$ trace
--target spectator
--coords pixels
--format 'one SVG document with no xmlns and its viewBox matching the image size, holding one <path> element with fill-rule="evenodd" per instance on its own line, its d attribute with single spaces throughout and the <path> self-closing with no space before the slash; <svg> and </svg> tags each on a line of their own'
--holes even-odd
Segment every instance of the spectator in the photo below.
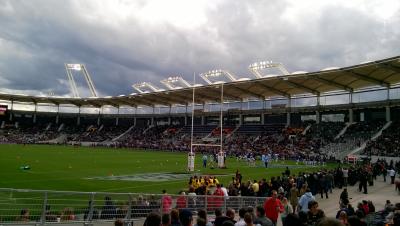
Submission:
<svg viewBox="0 0 400 226">
<path fill-rule="evenodd" d="M 244 220 L 244 216 L 246 212 L 246 209 L 244 208 L 240 208 L 239 211 L 239 219 L 235 224 L 235 226 L 245 226 L 246 224 Z"/>
<path fill-rule="evenodd" d="M 329 218 L 324 218 L 316 225 L 319 226 L 346 226 L 348 225 L 343 224 L 339 221 L 335 219 Z"/>
<path fill-rule="evenodd" d="M 161 217 L 158 213 L 154 212 L 150 212 L 152 213 L 149 213 L 145 220 L 144 225 L 142 226 L 160 226 L 161 222 Z"/>
<path fill-rule="evenodd" d="M 176 208 L 178 209 L 182 209 L 187 208 L 187 199 L 186 195 L 184 191 L 181 191 L 180 194 L 181 195 L 177 198 L 176 203 Z"/>
<path fill-rule="evenodd" d="M 171 226 L 182 226 L 180 220 L 180 214 L 178 210 L 176 209 L 172 209 L 170 213 L 171 217 Z"/>
<path fill-rule="evenodd" d="M 318 207 L 318 202 L 314 201 L 310 201 L 308 204 L 308 208 L 309 210 L 307 214 L 307 219 L 308 225 L 316 225 L 321 219 L 325 217 L 325 216 L 324 212 L 320 209 Z"/>
<path fill-rule="evenodd" d="M 284 208 L 284 210 L 281 214 L 282 223 L 284 220 L 284 219 L 288 214 L 293 213 L 293 209 L 291 205 L 288 202 L 287 198 L 285 196 L 282 201 L 282 204 Z"/>
<path fill-rule="evenodd" d="M 186 209 L 184 209 L 180 211 L 179 216 L 180 221 L 182 226 L 192 226 L 193 222 L 193 216 L 191 211 Z"/>
<path fill-rule="evenodd" d="M 101 219 L 112 219 L 115 217 L 117 210 L 116 212 L 116 208 L 111 198 L 112 197 L 106 196 L 104 199 L 105 201 L 101 211 Z"/>
<path fill-rule="evenodd" d="M 124 222 L 120 219 L 118 219 L 114 222 L 114 226 L 124 226 Z"/>
<path fill-rule="evenodd" d="M 22 209 L 20 212 L 19 218 L 18 216 L 16 220 L 19 221 L 26 222 L 30 221 L 30 213 L 29 209 Z"/>
<path fill-rule="evenodd" d="M 162 201 L 162 213 L 170 213 L 172 206 L 172 200 L 171 196 L 167 194 L 166 190 L 163 190 L 162 193 L 163 193 L 161 203 Z"/>
<path fill-rule="evenodd" d="M 293 209 L 295 213 L 296 211 L 294 210 L 296 210 L 298 203 L 299 195 L 299 191 L 296 186 L 296 184 L 293 184 L 291 189 L 290 190 L 290 199 L 289 197 L 290 201 L 291 206 L 292 204 L 292 209 Z"/>
<path fill-rule="evenodd" d="M 75 220 L 76 218 L 76 217 L 72 208 L 66 207 L 68 208 L 64 208 L 62 212 L 60 217 L 62 221 L 68 221 Z"/>
<path fill-rule="evenodd" d="M 338 220 L 344 225 L 347 225 L 345 226 L 349 225 L 348 220 L 348 216 L 346 211 L 341 211 L 339 214 Z"/>
<path fill-rule="evenodd" d="M 259 224 L 261 226 L 273 226 L 273 225 L 272 221 L 265 216 L 265 210 L 262 206 L 258 206 L 256 209 L 256 217 L 254 221 L 254 224 Z"/>
<path fill-rule="evenodd" d="M 206 226 L 212 226 L 212 223 L 208 221 L 207 212 L 205 210 L 201 209 L 197 212 L 198 219 L 201 218 L 205 220 L 206 224 Z"/>
<path fill-rule="evenodd" d="M 160 226 L 170 226 L 171 224 L 171 219 L 170 214 L 166 214 L 166 213 L 162 215 L 162 225 Z"/>
<path fill-rule="evenodd" d="M 349 226 L 367 226 L 367 224 L 359 219 L 357 216 L 351 216 L 348 218 L 348 222 Z"/>
<path fill-rule="evenodd" d="M 278 191 L 274 190 L 272 192 L 272 197 L 266 199 L 266 200 L 264 203 L 264 207 L 266 215 L 272 222 L 276 225 L 279 213 L 282 213 L 284 210 L 284 208 L 280 200 L 278 199 L 277 198 L 277 192 Z"/>
<path fill-rule="evenodd" d="M 253 223 L 253 215 L 250 213 L 246 213 L 244 217 L 244 220 L 246 224 L 246 226 L 251 226 L 255 225 Z"/>
<path fill-rule="evenodd" d="M 299 202 L 299 210 L 304 212 L 308 212 L 309 208 L 308 206 L 309 202 L 314 201 L 315 199 L 310 190 L 310 189 L 307 188 L 306 192 L 300 197 Z"/>
</svg>

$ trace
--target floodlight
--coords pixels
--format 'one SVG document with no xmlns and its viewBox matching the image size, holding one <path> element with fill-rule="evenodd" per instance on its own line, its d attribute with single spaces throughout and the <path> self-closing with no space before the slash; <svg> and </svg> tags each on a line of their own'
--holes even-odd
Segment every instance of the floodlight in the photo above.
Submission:
<svg viewBox="0 0 400 226">
<path fill-rule="evenodd" d="M 149 92 L 149 90 L 146 90 L 146 88 L 150 89 L 150 91 L 154 92 L 164 91 L 161 89 L 159 89 L 155 87 L 155 86 L 148 82 L 140 82 L 142 83 L 137 83 L 132 85 L 132 87 L 140 93 L 144 93 Z"/>
<path fill-rule="evenodd" d="M 252 73 L 258 78 L 263 78 L 268 76 L 263 76 L 259 71 L 259 70 L 272 68 L 276 68 L 281 71 L 283 75 L 286 75 L 290 74 L 283 65 L 282 63 L 275 63 L 271 61 L 260 61 L 262 62 L 257 62 L 249 65 L 249 69 L 251 73 Z"/>
<path fill-rule="evenodd" d="M 82 68 L 80 64 L 66 64 L 66 66 L 68 69 L 80 71 Z"/>
<path fill-rule="evenodd" d="M 166 79 L 159 81 L 169 89 L 179 89 L 185 87 L 191 87 L 191 85 L 185 80 L 182 77 L 178 76 L 171 76 Z"/>
<path fill-rule="evenodd" d="M 221 80 L 218 80 L 213 82 L 209 79 L 215 80 L 219 78 L 224 77 L 231 81 L 237 81 L 237 80 L 234 75 L 227 71 L 225 70 L 217 69 L 215 70 L 211 70 L 205 73 L 200 74 L 200 77 L 204 80 L 209 84 L 215 84 L 215 82 L 221 82 Z"/>
</svg>

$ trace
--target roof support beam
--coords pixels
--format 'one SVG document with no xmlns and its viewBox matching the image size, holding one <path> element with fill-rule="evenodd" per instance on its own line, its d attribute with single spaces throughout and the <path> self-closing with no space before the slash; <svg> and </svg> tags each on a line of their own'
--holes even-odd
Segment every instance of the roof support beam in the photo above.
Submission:
<svg viewBox="0 0 400 226">
<path fill-rule="evenodd" d="M 161 99 L 165 101 L 166 102 L 168 102 L 171 107 L 174 104 L 185 104 L 187 103 L 181 100 L 183 99 L 169 96 L 157 96 L 154 98 L 159 99 Z"/>
<path fill-rule="evenodd" d="M 261 100 L 265 100 L 265 96 L 262 95 L 254 92 L 250 90 L 245 90 L 236 86 L 233 86 L 229 87 L 237 90 L 238 90 L 243 93 L 245 94 L 247 93 L 254 97 L 255 97 Z"/>
<path fill-rule="evenodd" d="M 227 99 L 236 100 L 240 100 L 243 99 L 239 96 L 234 96 L 230 94 L 227 94 L 227 90 L 226 92 L 227 86 L 224 85 L 224 91 L 223 95 L 225 100 L 225 96 Z M 219 96 L 221 95 L 221 91 L 220 90 L 222 89 L 217 89 L 219 87 L 216 87 L 216 89 L 212 89 L 207 90 L 207 92 L 211 92 L 216 95 Z"/>
<path fill-rule="evenodd" d="M 220 101 L 220 96 L 211 95 L 207 95 L 203 93 L 199 93 L 199 92 L 195 94 L 195 98 L 196 100 L 196 95 L 201 97 L 200 98 L 200 99 L 205 100 L 204 103 L 208 101 L 206 100 L 211 101 L 221 102 Z"/>
<path fill-rule="evenodd" d="M 375 84 L 378 85 L 386 87 L 390 87 L 390 84 L 384 81 L 370 77 L 366 75 L 361 74 L 350 70 L 348 71 L 343 71 L 351 76 L 355 77 L 361 80 L 367 81 Z"/>
<path fill-rule="evenodd" d="M 120 98 L 114 100 L 117 101 L 121 103 L 123 104 L 121 105 L 125 105 L 129 106 L 134 107 L 136 108 L 138 105 L 124 99 Z"/>
<path fill-rule="evenodd" d="M 383 68 L 389 69 L 390 70 L 394 72 L 400 73 L 400 68 L 389 64 L 387 63 L 383 63 L 385 64 L 377 65 Z"/>
<path fill-rule="evenodd" d="M 142 97 L 144 96 L 131 96 L 133 97 L 128 97 L 127 100 L 129 102 L 135 102 L 135 104 L 138 103 L 137 105 L 141 104 L 142 105 L 153 107 L 155 106 L 153 102 L 150 101 L 150 102 L 146 100 L 146 99 Z"/>
<path fill-rule="evenodd" d="M 256 85 L 262 86 L 262 87 L 271 91 L 276 94 L 289 98 L 290 98 L 290 94 L 286 92 L 282 91 L 268 85 L 264 84 L 260 82 L 261 83 L 256 83 Z"/>
<path fill-rule="evenodd" d="M 330 85 L 347 91 L 349 92 L 353 92 L 353 88 L 350 87 L 339 83 L 332 80 L 328 80 L 324 78 L 322 78 L 317 75 L 313 75 L 312 78 L 313 79 L 314 79 L 322 83 Z"/>
<path fill-rule="evenodd" d="M 164 101 L 165 99 L 158 96 L 157 97 L 156 96 L 157 100 L 151 99 L 149 95 L 144 95 L 139 98 L 142 99 L 143 99 L 153 104 L 154 107 L 155 104 L 159 104 L 167 106 L 171 106 L 171 103 L 169 102 Z M 137 99 L 136 97 L 135 99 Z"/>
<path fill-rule="evenodd" d="M 318 91 L 314 89 L 312 89 L 301 84 L 290 81 L 289 82 L 289 78 L 286 79 L 288 80 L 282 79 L 280 80 L 282 81 L 289 84 L 290 86 L 304 90 L 315 95 L 320 95 L 319 91 Z"/>
<path fill-rule="evenodd" d="M 100 100 L 105 103 L 106 106 L 106 104 L 112 106 L 116 108 L 118 108 L 120 105 L 117 104 L 112 102 L 113 101 L 106 100 L 102 99 L 104 100 Z"/>
<path fill-rule="evenodd" d="M 93 106 L 99 108 L 103 105 L 97 103 L 94 101 L 89 100 L 86 102 Z"/>
</svg>

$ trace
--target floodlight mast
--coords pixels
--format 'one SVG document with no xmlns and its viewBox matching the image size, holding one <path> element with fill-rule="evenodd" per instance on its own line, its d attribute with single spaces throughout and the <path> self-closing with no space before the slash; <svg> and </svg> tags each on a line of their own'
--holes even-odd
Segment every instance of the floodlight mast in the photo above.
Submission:
<svg viewBox="0 0 400 226">
<path fill-rule="evenodd" d="M 85 65 L 83 64 L 79 65 L 81 66 L 83 73 L 87 83 L 92 95 L 92 97 L 98 97 L 98 95 L 93 82 L 90 75 L 87 70 Z"/>
<path fill-rule="evenodd" d="M 74 77 L 72 73 L 72 70 L 78 71 L 82 71 L 89 89 L 92 95 L 92 97 L 98 97 L 98 95 L 93 82 L 90 75 L 87 70 L 84 64 L 65 64 L 67 75 L 71 88 L 72 93 L 74 97 L 78 97 L 80 96 L 78 91 L 76 83 Z"/>
<path fill-rule="evenodd" d="M 271 61 L 260 61 L 262 62 L 257 62 L 250 65 L 249 68 L 250 72 L 258 78 L 262 78 L 266 77 L 262 75 L 259 70 L 271 68 L 276 68 L 281 71 L 282 75 L 286 75 L 290 74 L 288 70 L 286 69 L 282 63 L 275 63 Z"/>
<path fill-rule="evenodd" d="M 65 64 L 65 68 L 67 73 L 67 75 L 71 89 L 73 96 L 74 97 L 79 97 L 79 93 L 77 89 L 76 83 L 72 74 L 70 70 L 73 68 L 69 68 L 73 65 L 69 64 Z"/>
</svg>

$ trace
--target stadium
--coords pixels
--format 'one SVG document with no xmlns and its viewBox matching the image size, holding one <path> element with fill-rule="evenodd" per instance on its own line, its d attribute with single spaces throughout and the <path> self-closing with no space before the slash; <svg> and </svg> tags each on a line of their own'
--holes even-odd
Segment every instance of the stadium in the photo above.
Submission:
<svg viewBox="0 0 400 226">
<path fill-rule="evenodd" d="M 236 190 L 234 183 L 240 171 L 244 176 L 242 187 L 252 187 L 254 183 L 264 184 L 261 179 L 278 177 L 278 180 L 306 173 L 320 177 L 319 182 L 323 183 L 330 176 L 335 177 L 335 185 L 330 184 L 326 189 L 342 185 L 337 172 L 341 164 L 352 169 L 348 184 L 355 185 L 359 179 L 356 175 L 363 172 L 361 164 L 369 164 L 371 178 L 382 174 L 381 166 L 388 170 L 391 166 L 399 173 L 399 137 L 398 130 L 400 110 L 400 56 L 380 60 L 342 68 L 330 68 L 321 71 L 288 73 L 281 64 L 262 62 L 249 66 L 255 78 L 236 78 L 226 71 L 214 70 L 200 75 L 206 84 L 197 83 L 191 84 L 178 77 L 162 80 L 167 89 L 157 89 L 153 84 L 143 83 L 133 86 L 139 92 L 124 96 L 79 98 L 44 97 L 1 93 L 1 127 L 0 134 L 3 175 L 1 194 L 2 200 L 2 223 L 15 223 L 20 215 L 19 210 L 30 209 L 30 216 L 26 223 L 73 222 L 95 222 L 108 221 L 120 218 L 128 222 L 144 217 L 153 210 L 164 210 L 172 207 L 213 210 L 218 208 L 238 210 L 242 207 L 263 204 L 265 197 L 270 195 L 267 190 Z M 202 176 L 210 181 L 206 190 L 211 194 L 219 189 L 219 183 L 227 185 L 229 196 L 222 199 L 209 196 L 198 188 L 196 207 L 190 196 L 182 195 L 173 196 L 173 206 L 166 206 L 162 189 L 177 195 L 179 191 L 193 192 L 193 181 Z M 281 66 L 282 75 L 262 75 L 261 69 Z M 310 188 L 315 195 L 325 190 L 316 185 Z M 112 210 L 104 207 L 102 197 L 107 197 L 105 202 Z M 286 166 L 289 174 L 282 173 Z M 287 191 L 291 189 L 282 185 Z"/>
</svg>

